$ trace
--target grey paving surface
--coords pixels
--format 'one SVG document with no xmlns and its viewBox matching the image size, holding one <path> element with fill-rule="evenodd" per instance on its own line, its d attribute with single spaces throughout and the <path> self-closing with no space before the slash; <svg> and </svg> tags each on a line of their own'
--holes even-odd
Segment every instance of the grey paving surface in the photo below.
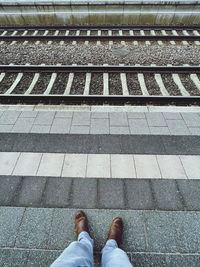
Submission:
<svg viewBox="0 0 200 267">
<path fill-rule="evenodd" d="M 0 176 L 0 206 L 37 207 L 47 207 L 58 208 L 67 207 L 93 209 L 97 208 L 102 209 L 118 209 L 141 210 L 185 211 L 200 211 L 200 196 L 199 192 L 200 184 L 200 180 L 195 180 L 169 179 L 165 180 L 159 179 L 130 179 L 120 178 L 116 179 L 74 178 L 29 177 L 7 176 Z"/>
<path fill-rule="evenodd" d="M 172 112 L 92 112 L 86 111 L 82 112 L 78 111 L 73 112 L 69 111 L 17 111 L 5 110 L 0 113 L 0 132 L 36 132 L 40 133 L 83 134 L 131 134 L 136 135 L 134 134 L 173 135 L 200 135 L 199 126 L 200 128 L 200 113 L 190 112 L 184 112 L 180 113 Z"/>
<path fill-rule="evenodd" d="M 123 218 L 124 226 L 124 233 L 123 242 L 121 247 L 127 252 L 135 266 L 194 266 L 199 261 L 200 257 L 199 251 L 200 229 L 199 221 L 200 217 L 200 213 L 183 211 L 176 212 L 146 211 L 117 210 L 112 209 L 108 211 L 103 209 L 97 210 L 86 209 L 85 211 L 88 217 L 91 235 L 95 242 L 95 250 L 98 254 L 104 245 L 110 223 L 113 217 L 120 216 Z M 1 234 L 7 230 L 6 238 L 1 239 L 0 252 L 0 266 L 48 266 L 61 252 L 70 243 L 75 240 L 74 225 L 74 216 L 77 209 L 71 209 L 17 208 L 1 207 L 0 212 L 1 216 L 10 216 L 11 211 L 18 215 L 20 222 L 20 226 L 15 228 L 10 231 L 10 222 L 6 224 L 0 224 L 0 228 Z M 15 240 L 14 244 L 6 242 L 8 238 L 11 240 Z M 186 265 L 191 262 L 192 265 Z"/>
<path fill-rule="evenodd" d="M 134 135 L 136 136 L 128 135 L 89 135 L 71 134 L 67 135 L 59 134 L 39 134 L 17 133 L 0 133 L 0 152 L 24 152 L 69 153 L 107 154 L 153 154 L 176 155 L 200 155 L 200 137 L 196 136 L 176 136 Z"/>
</svg>

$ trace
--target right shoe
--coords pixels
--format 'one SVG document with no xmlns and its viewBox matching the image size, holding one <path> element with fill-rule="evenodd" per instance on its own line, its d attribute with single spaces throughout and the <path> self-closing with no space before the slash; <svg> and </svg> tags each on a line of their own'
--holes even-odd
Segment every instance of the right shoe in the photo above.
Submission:
<svg viewBox="0 0 200 267">
<path fill-rule="evenodd" d="M 113 239 L 117 242 L 118 246 L 119 247 L 122 242 L 123 228 L 123 222 L 121 218 L 119 217 L 115 217 L 112 221 L 111 225 L 110 226 L 108 236 L 106 242 L 111 239 Z"/>
</svg>

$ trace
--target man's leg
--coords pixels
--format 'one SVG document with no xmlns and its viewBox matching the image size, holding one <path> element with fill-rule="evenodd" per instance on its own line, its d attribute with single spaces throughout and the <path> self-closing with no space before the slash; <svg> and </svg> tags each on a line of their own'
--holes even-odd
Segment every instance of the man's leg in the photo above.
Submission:
<svg viewBox="0 0 200 267">
<path fill-rule="evenodd" d="M 121 218 L 117 217 L 115 218 L 114 218 L 110 226 L 110 227 L 106 244 L 102 251 L 102 267 L 114 267 L 112 266 L 119 267 L 133 267 L 129 260 L 129 259 L 126 253 L 122 250 L 119 247 L 122 241 L 123 229 L 123 223 Z"/>
<path fill-rule="evenodd" d="M 93 252 L 93 241 L 90 236 L 89 234 L 87 217 L 86 216 L 83 211 L 79 211 L 76 215 L 75 220 L 75 228 L 78 239 L 78 241 L 72 242 L 63 252 L 56 260 L 51 266 L 52 267 L 94 267 Z"/>
<path fill-rule="evenodd" d="M 112 266 L 119 267 L 133 267 L 129 260 L 129 259 L 127 255 L 122 249 L 118 248 L 117 242 L 113 239 L 109 239 L 111 240 L 108 240 L 105 246 L 102 251 L 102 267 L 114 267 Z"/>
</svg>

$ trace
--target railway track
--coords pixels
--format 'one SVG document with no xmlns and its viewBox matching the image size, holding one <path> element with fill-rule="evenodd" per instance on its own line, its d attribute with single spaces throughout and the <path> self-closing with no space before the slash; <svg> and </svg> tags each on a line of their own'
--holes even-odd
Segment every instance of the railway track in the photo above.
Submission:
<svg viewBox="0 0 200 267">
<path fill-rule="evenodd" d="M 145 104 L 150 103 L 155 104 L 200 104 L 200 66 L 120 66 L 110 66 L 104 65 L 100 66 L 88 65 L 57 65 L 53 66 L 41 65 L 0 65 L 0 103 L 70 103 L 75 104 L 86 103 L 101 104 L 105 103 L 114 104 L 123 104 L 127 103 L 134 104 Z"/>
<path fill-rule="evenodd" d="M 10 26 L 0 27 L 0 45 L 4 42 L 10 42 L 13 44 L 17 41 L 24 42 L 24 44 L 35 41 L 37 45 L 41 42 L 47 41 L 50 45 L 52 41 L 56 42 L 60 42 L 60 44 L 71 41 L 75 43 L 78 41 L 84 41 L 87 43 L 90 41 L 97 41 L 98 45 L 102 41 L 108 41 L 111 43 L 119 41 L 124 42 L 126 41 L 135 43 L 133 44 L 138 46 L 138 42 L 145 42 L 145 44 L 150 45 L 152 41 L 162 46 L 164 42 L 169 42 L 167 43 L 176 45 L 176 42 L 180 42 L 185 45 L 187 45 L 191 42 L 197 44 L 195 45 L 200 45 L 200 28 L 198 25 L 186 26 L 168 26 L 158 25 L 152 26 L 144 25 L 132 26 L 126 25 L 122 26 L 112 25 L 107 26 L 16 26 L 14 27 Z"/>
</svg>

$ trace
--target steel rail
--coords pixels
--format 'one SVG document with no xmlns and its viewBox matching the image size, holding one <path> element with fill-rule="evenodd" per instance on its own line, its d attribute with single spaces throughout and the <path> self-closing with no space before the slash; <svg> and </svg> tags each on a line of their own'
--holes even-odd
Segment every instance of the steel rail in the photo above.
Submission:
<svg viewBox="0 0 200 267">
<path fill-rule="evenodd" d="M 104 65 L 52 65 L 0 65 L 0 72 L 19 73 L 33 73 L 31 72 L 38 73 L 51 73 L 55 72 L 59 73 L 63 72 L 86 73 L 88 72 L 93 73 L 121 73 L 125 72 L 132 73 L 200 73 L 200 66 L 141 66 L 127 65 L 125 66 L 111 65 L 106 66 Z"/>
<path fill-rule="evenodd" d="M 62 35 L 45 35 L 47 36 L 41 35 L 34 35 L 36 36 L 28 35 L 21 35 L 9 36 L 3 35 L 5 36 L 0 36 L 0 41 L 11 41 L 16 40 L 20 41 L 29 40 L 69 40 L 67 41 L 74 40 L 89 40 L 93 41 L 100 40 L 129 40 L 138 40 L 136 41 L 145 40 L 150 40 L 154 41 L 155 40 L 163 40 L 168 41 L 166 40 L 183 41 L 181 40 L 193 41 L 200 40 L 200 34 L 199 36 L 193 35 L 177 35 L 179 36 L 171 35 L 143 35 L 145 36 L 139 35 L 110 35 L 112 36 L 106 35 L 99 35 L 101 36 L 95 35 L 89 35 L 91 36 L 83 35 L 78 35 L 80 36 L 72 35 L 66 35 L 68 36 Z"/>
<path fill-rule="evenodd" d="M 170 97 L 162 96 L 124 96 L 120 95 L 114 96 L 92 95 L 85 96 L 79 95 L 32 95 L 12 94 L 10 95 L 0 94 L 0 104 L 15 104 L 19 103 L 28 104 L 37 104 L 41 103 L 46 104 L 89 104 L 95 105 L 100 104 L 123 105 L 125 104 L 140 105 L 154 104 L 159 105 L 200 105 L 200 96 L 191 96 L 187 97 L 181 96 L 168 96 Z"/>
<path fill-rule="evenodd" d="M 22 26 L 24 25 L 14 26 L 0 26 L 0 30 L 51 30 L 79 30 L 77 29 L 84 30 L 134 30 L 139 30 L 143 29 L 150 30 L 158 30 L 162 29 L 167 30 L 193 30 L 200 29 L 200 27 L 197 23 L 193 25 L 36 25 L 34 26 L 30 25 Z"/>
</svg>

